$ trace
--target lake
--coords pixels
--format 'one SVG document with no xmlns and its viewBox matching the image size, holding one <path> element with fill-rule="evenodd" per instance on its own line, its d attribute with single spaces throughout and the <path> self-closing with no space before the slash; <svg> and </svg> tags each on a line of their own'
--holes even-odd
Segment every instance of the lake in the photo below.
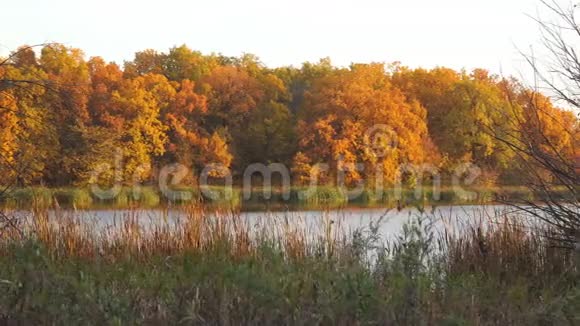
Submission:
<svg viewBox="0 0 580 326">
<path fill-rule="evenodd" d="M 350 208 L 323 210 L 274 211 L 228 212 L 204 211 L 205 216 L 236 219 L 243 222 L 249 229 L 259 230 L 261 228 L 266 228 L 279 222 L 286 223 L 294 228 L 307 230 L 311 236 L 322 235 L 330 224 L 335 232 L 341 232 L 348 233 L 358 229 L 369 229 L 369 225 L 376 224 L 381 237 L 386 240 L 400 233 L 404 224 L 419 217 L 423 217 L 426 221 L 425 225 L 430 225 L 435 233 L 445 231 L 460 232 L 467 226 L 477 224 L 485 227 L 494 223 L 503 223 L 506 216 L 514 216 L 514 208 L 502 205 L 467 205 L 463 206 L 448 206 L 428 207 L 423 213 L 416 208 L 406 208 L 401 210 L 381 208 Z M 184 221 L 193 213 L 183 209 L 169 209 L 155 209 L 75 210 L 50 210 L 48 214 L 52 219 L 56 216 L 72 218 L 88 225 L 95 231 L 110 229 L 121 226 L 126 221 L 133 221 L 145 231 L 161 227 L 172 228 Z M 19 215 L 31 217 L 26 211 L 18 211 Z"/>
</svg>

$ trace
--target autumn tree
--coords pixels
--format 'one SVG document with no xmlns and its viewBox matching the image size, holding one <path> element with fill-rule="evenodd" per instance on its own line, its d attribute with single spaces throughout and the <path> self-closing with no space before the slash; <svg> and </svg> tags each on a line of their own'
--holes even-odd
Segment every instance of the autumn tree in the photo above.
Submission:
<svg viewBox="0 0 580 326">
<path fill-rule="evenodd" d="M 0 167 L 0 173 L 5 184 L 13 184 L 21 186 L 42 182 L 44 173 L 47 163 L 55 157 L 55 131 L 52 125 L 44 123 L 51 114 L 46 108 L 40 106 L 40 101 L 46 92 L 47 86 L 42 83 L 47 78 L 43 71 L 39 70 L 33 50 L 27 46 L 18 50 L 7 65 L 0 67 L 0 78 L 13 81 L 13 86 L 0 92 L 0 158 L 1 162 Z"/>
<path fill-rule="evenodd" d="M 81 50 L 67 47 L 58 44 L 46 46 L 42 49 L 39 63 L 42 70 L 47 74 L 47 78 L 55 91 L 46 93 L 41 104 L 49 110 L 51 116 L 44 122 L 52 125 L 56 131 L 56 135 L 58 146 L 58 154 L 55 159 L 50 161 L 50 166 L 46 178 L 50 184 L 66 185 L 79 181 L 88 172 L 86 168 L 87 163 L 90 159 L 87 154 L 90 150 L 90 145 L 88 141 L 90 134 L 86 128 L 89 122 L 88 103 L 90 82 L 88 66 Z"/>
<path fill-rule="evenodd" d="M 461 74 L 451 69 L 439 67 L 429 70 L 420 68 L 416 69 L 411 69 L 397 64 L 392 67 L 392 81 L 395 86 L 402 90 L 409 99 L 419 101 L 426 108 L 427 112 L 428 129 L 431 133 L 431 138 L 439 148 L 446 148 L 449 141 L 449 135 L 443 134 L 446 127 L 444 120 L 451 109 L 447 96 L 453 89 L 457 83 L 461 81 Z"/>
<path fill-rule="evenodd" d="M 246 133 L 241 136 L 242 141 L 240 150 L 243 152 L 245 163 L 283 163 L 290 164 L 295 148 L 295 142 L 294 119 L 290 111 L 286 105 L 274 101 L 270 101 L 260 105 L 257 109 L 252 112 Z"/>
<path fill-rule="evenodd" d="M 297 114 L 299 110 L 303 105 L 305 92 L 310 88 L 311 88 L 314 81 L 327 75 L 335 70 L 329 58 L 323 58 L 316 63 L 306 62 L 303 64 L 301 68 L 289 67 L 283 67 L 274 69 L 273 72 L 279 79 L 283 81 L 287 89 L 291 96 L 289 106 L 290 109 L 293 114 Z"/>
<path fill-rule="evenodd" d="M 113 116 L 111 128 L 119 134 L 120 144 L 123 155 L 123 163 L 125 179 L 142 178 L 148 177 L 154 158 L 165 154 L 165 145 L 167 141 L 166 127 L 161 121 L 161 111 L 169 105 L 175 95 L 175 90 L 170 83 L 164 76 L 156 74 L 147 74 L 131 79 L 124 79 L 118 90 L 112 93 L 112 104 L 117 110 L 118 114 Z"/>
<path fill-rule="evenodd" d="M 251 76 L 245 71 L 238 67 L 232 66 L 221 66 L 213 70 L 211 74 L 201 79 L 199 88 L 201 93 L 207 97 L 208 103 L 208 112 L 205 122 L 205 126 L 210 133 L 216 132 L 222 136 L 230 144 L 231 152 L 235 155 L 241 147 L 241 137 L 246 132 L 251 114 L 258 106 L 261 102 L 264 96 L 264 92 L 257 79 Z M 240 159 L 238 166 L 242 164 Z"/>
<path fill-rule="evenodd" d="M 252 76 L 256 79 L 263 93 L 256 106 L 250 113 L 246 132 L 241 133 L 239 151 L 242 167 L 252 163 L 284 163 L 289 164 L 294 153 L 296 145 L 294 133 L 295 117 L 289 107 L 292 101 L 292 95 L 285 81 L 280 78 L 275 72 L 263 66 L 255 56 L 246 54 L 241 59 L 239 65 Z"/>
<path fill-rule="evenodd" d="M 425 143 L 429 141 L 424 108 L 416 101 L 409 102 L 400 90 L 393 86 L 388 77 L 382 64 L 369 65 L 354 65 L 349 69 L 338 70 L 316 80 L 305 95 L 305 103 L 300 115 L 301 121 L 298 128 L 300 157 L 307 158 L 309 164 L 324 162 L 331 163 L 336 171 L 342 165 L 351 165 L 359 162 L 365 165 L 364 171 L 350 171 L 350 181 L 358 181 L 362 179 L 373 179 L 377 169 L 382 172 L 382 177 L 389 182 L 394 182 L 399 163 L 420 163 L 426 161 Z M 389 140 L 384 139 L 385 143 L 374 143 L 371 147 L 368 132 L 377 126 L 381 128 L 380 132 L 392 133 Z"/>
<path fill-rule="evenodd" d="M 149 74 L 164 74 L 164 65 L 166 58 L 166 54 L 160 53 L 152 49 L 148 49 L 143 51 L 137 52 L 134 59 L 130 61 L 125 62 L 124 68 L 124 72 L 127 77 L 132 78 L 136 77 L 140 75 Z"/>
<path fill-rule="evenodd" d="M 182 46 L 171 48 L 168 53 L 164 58 L 163 63 L 163 72 L 168 79 L 179 82 L 183 80 L 188 80 L 197 81 L 204 76 L 209 75 L 212 71 L 220 65 L 218 56 L 212 55 L 205 56 L 200 51 L 193 51 L 183 44 Z"/>
<path fill-rule="evenodd" d="M 447 153 L 453 158 L 463 161 L 477 162 L 493 170 L 505 168 L 509 161 L 510 155 L 502 145 L 504 145 L 496 141 L 484 130 L 484 126 L 493 125 L 499 134 L 507 121 L 501 111 L 510 112 L 510 103 L 505 100 L 501 91 L 494 80 L 484 71 L 475 70 L 471 76 L 466 76 L 459 82 L 455 84 L 451 91 L 444 95 L 450 109 L 445 116 L 440 118 L 444 128 L 437 131 L 441 137 L 445 137 L 447 141 L 441 143 L 440 149 Z"/>
<path fill-rule="evenodd" d="M 38 104 L 47 91 L 56 92 L 55 88 L 49 83 L 46 74 L 40 69 L 33 50 L 34 46 L 23 46 L 5 58 L 0 58 L 0 199 L 4 197 L 17 186 L 19 187 L 42 182 L 43 173 L 47 163 L 52 159 L 55 132 L 50 125 L 44 124 L 49 112 L 45 110 Z M 19 216 L 7 213 L 4 209 L 0 209 L 0 237 L 6 230 L 13 231 L 19 231 Z"/>
<path fill-rule="evenodd" d="M 497 77 L 484 70 L 456 71 L 446 68 L 410 69 L 398 64 L 354 64 L 346 69 L 333 66 L 329 58 L 297 67 L 268 68 L 253 54 L 231 57 L 218 54 L 206 55 L 183 46 L 174 47 L 165 52 L 146 50 L 135 54 L 135 58 L 121 67 L 97 57 L 85 61 L 82 51 L 57 45 L 43 47 L 38 60 L 33 50 L 18 51 L 0 69 L 1 106 L 8 109 L 1 111 L 0 145 L 6 162 L 25 161 L 40 172 L 29 173 L 23 183 L 46 183 L 50 185 L 84 184 L 90 179 L 92 171 L 102 163 L 112 164 L 120 151 L 123 158 L 123 173 L 125 182 L 149 177 L 149 167 L 178 162 L 197 172 L 208 164 L 218 163 L 240 174 L 248 164 L 281 162 L 293 165 L 297 181 L 308 182 L 311 169 L 318 163 L 332 163 L 324 181 L 332 183 L 339 171 L 347 169 L 347 181 L 352 184 L 364 180 L 382 179 L 391 182 L 400 177 L 400 165 L 428 163 L 450 174 L 459 163 L 472 162 L 483 168 L 491 181 L 518 182 L 519 175 L 514 167 L 520 161 L 499 137 L 540 126 L 545 135 L 562 152 L 577 139 L 562 132 L 575 122 L 549 101 L 519 84 L 517 80 Z M 529 114 L 537 105 L 524 100 L 531 95 L 550 114 Z M 547 116 L 557 116 L 561 123 L 552 123 Z M 362 162 L 362 169 L 352 168 Z M 34 80 L 47 81 L 37 85 Z"/>
<path fill-rule="evenodd" d="M 436 68 L 431 70 L 419 69 L 411 70 L 404 67 L 396 66 L 393 73 L 393 82 L 401 88 L 409 98 L 418 100 L 426 109 L 429 131 L 438 151 L 443 155 L 444 162 L 443 169 L 450 173 L 458 163 L 475 163 L 482 168 L 486 175 L 479 180 L 488 184 L 493 184 L 499 179 L 505 179 L 500 175 L 509 171 L 509 164 L 513 154 L 507 149 L 505 145 L 490 136 L 486 130 L 487 126 L 493 126 L 497 133 L 506 133 L 510 128 L 509 123 L 512 119 L 506 119 L 506 114 L 514 114 L 514 109 L 508 100 L 504 91 L 501 78 L 491 75 L 486 70 L 476 69 L 469 74 L 464 72 L 460 73 L 446 68 Z"/>
<path fill-rule="evenodd" d="M 229 148 L 224 137 L 216 131 L 210 132 L 204 128 L 203 123 L 208 113 L 206 97 L 195 92 L 195 83 L 189 80 L 183 80 L 180 84 L 172 83 L 176 89 L 175 95 L 168 105 L 162 112 L 162 121 L 168 128 L 167 132 L 168 136 L 167 152 L 166 159 L 183 164 L 192 168 L 197 172 L 201 171 L 207 164 L 220 164 L 229 168 L 233 157 L 229 152 Z"/>
</svg>

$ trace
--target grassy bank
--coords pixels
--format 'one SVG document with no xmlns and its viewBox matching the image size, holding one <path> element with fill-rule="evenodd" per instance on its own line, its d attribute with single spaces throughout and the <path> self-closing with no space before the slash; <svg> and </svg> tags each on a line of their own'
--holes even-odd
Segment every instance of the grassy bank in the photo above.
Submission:
<svg viewBox="0 0 580 326">
<path fill-rule="evenodd" d="M 386 189 L 381 195 L 367 190 L 350 199 L 345 191 L 335 187 L 319 187 L 312 191 L 302 187 L 292 187 L 286 195 L 280 188 L 273 188 L 268 197 L 264 195 L 262 188 L 252 188 L 250 198 L 245 198 L 241 188 L 233 188 L 231 194 L 227 194 L 223 187 L 211 186 L 202 191 L 198 188 L 182 187 L 166 195 L 153 186 L 145 186 L 136 191 L 129 188 L 123 188 L 114 197 L 107 199 L 101 199 L 93 194 L 89 188 L 54 188 L 36 187 L 20 188 L 9 191 L 0 199 L 0 205 L 12 208 L 51 207 L 55 206 L 79 208 L 127 208 L 136 206 L 150 208 L 197 203 L 201 203 L 224 208 L 260 209 L 269 208 L 285 209 L 289 207 L 304 208 L 338 208 L 350 205 L 392 207 L 401 206 L 430 205 L 488 204 L 496 202 L 498 198 L 515 200 L 519 199 L 530 200 L 537 200 L 528 188 L 522 187 L 476 188 L 468 189 L 469 193 L 459 193 L 451 187 L 443 187 L 436 194 L 431 187 L 426 187 L 418 192 L 414 189 L 403 189 L 398 193 L 391 189 Z M 212 199 L 211 194 L 217 196 Z M 562 196 L 566 195 L 563 190 Z"/>
<path fill-rule="evenodd" d="M 423 219 L 413 219 L 391 243 L 380 242 L 376 225 L 348 233 L 340 231 L 339 221 L 322 221 L 320 233 L 298 227 L 292 221 L 277 219 L 262 225 L 250 225 L 229 212 L 212 218 L 200 211 L 191 208 L 187 218 L 174 227 L 160 226 L 147 230 L 138 227 L 136 214 L 113 227 L 101 230 L 64 216 L 49 217 L 45 211 L 36 211 L 33 221 L 20 232 L 8 229 L 0 240 L 0 322 L 28 324 L 208 324 L 221 325 L 260 324 L 273 325 L 298 324 L 349 325 L 353 324 L 392 325 L 577 325 L 580 320 L 580 290 L 572 256 L 568 251 L 555 248 L 548 238 L 549 230 L 525 229 L 517 217 L 482 229 L 480 225 L 471 225 L 465 232 L 434 235 Z"/>
</svg>

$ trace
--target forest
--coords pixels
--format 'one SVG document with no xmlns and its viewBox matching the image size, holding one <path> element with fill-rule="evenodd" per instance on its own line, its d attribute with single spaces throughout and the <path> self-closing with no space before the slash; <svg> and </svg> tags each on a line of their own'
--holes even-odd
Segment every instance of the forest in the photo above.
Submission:
<svg viewBox="0 0 580 326">
<path fill-rule="evenodd" d="M 183 45 L 161 52 L 146 50 L 136 53 L 134 59 L 123 64 L 109 63 L 99 56 L 86 59 L 82 50 L 57 44 L 39 47 L 24 46 L 12 53 L 0 67 L 0 80 L 21 86 L 0 85 L 0 160 L 0 180 L 15 180 L 16 185 L 76 186 L 88 184 L 92 172 L 102 163 L 112 163 L 115 157 L 122 156 L 122 180 L 126 182 L 154 180 L 157 170 L 165 164 L 181 163 L 196 173 L 209 164 L 219 164 L 228 168 L 236 179 L 250 163 L 283 163 L 291 170 L 293 184 L 308 184 L 317 163 L 328 163 L 330 168 L 319 177 L 324 184 L 332 184 L 338 169 L 347 164 L 362 164 L 363 169 L 348 171 L 348 183 L 377 178 L 377 170 L 387 184 L 393 183 L 400 172 L 400 166 L 428 164 L 447 177 L 461 164 L 472 163 L 482 171 L 478 182 L 484 185 L 521 185 L 519 157 L 501 140 L 523 128 L 543 130 L 537 137 L 547 137 L 554 150 L 566 157 L 579 157 L 579 123 L 572 111 L 560 108 L 546 96 L 513 77 L 495 75 L 484 69 L 458 71 L 443 67 L 428 69 L 407 67 L 400 63 L 352 64 L 348 67 L 334 66 L 328 58 L 298 67 L 266 67 L 256 55 L 247 54 L 237 57 L 201 53 Z M 383 138 L 370 139 L 369 131 L 378 126 L 386 128 L 396 136 L 396 144 L 386 152 L 369 151 L 369 142 L 388 141 Z M 405 181 L 412 184 L 413 176 L 405 175 Z M 217 172 L 211 177 L 223 177 Z"/>
<path fill-rule="evenodd" d="M 217 49 L 199 42 L 204 38 L 226 48 L 263 43 L 263 49 L 274 49 L 286 35 L 279 30 L 281 16 L 292 19 L 293 50 L 320 41 L 331 42 L 333 55 L 354 58 L 346 46 L 389 58 L 376 44 L 407 50 L 406 61 L 439 62 L 436 51 L 462 63 L 502 55 L 502 40 L 517 32 L 518 19 L 506 3 L 482 2 L 481 14 L 473 4 L 405 2 L 405 8 L 350 1 L 343 16 L 338 2 L 311 9 L 311 3 L 218 3 L 169 3 L 156 6 L 99 2 L 34 4 L 7 3 L 4 23 L 19 41 L 0 57 L 0 325 L 580 325 L 580 76 L 578 4 L 560 5 L 554 0 L 541 0 L 537 19 L 541 47 L 519 52 L 532 81 L 495 73 L 488 67 L 458 70 L 442 66 L 417 67 L 398 62 L 373 62 L 339 65 L 327 58 L 299 65 L 270 67 L 254 54 L 234 56 L 200 52 L 185 45 L 132 52 L 176 37 L 178 44 L 195 36 L 198 48 Z M 109 47 L 111 57 L 131 49 L 127 62 L 113 62 L 89 54 L 89 44 Z M 73 40 L 76 33 L 88 52 L 61 43 L 16 46 L 40 39 Z M 297 12 L 308 12 L 314 27 L 294 30 Z M 394 26 L 401 45 L 381 37 Z M 400 17 L 406 24 L 384 24 L 389 13 Z M 467 38 L 490 48 L 476 54 Z M 485 7 L 494 18 L 470 22 L 474 13 L 486 18 Z M 209 27 L 200 38 L 194 25 Z M 251 27 L 257 33 L 231 33 Z M 212 24 L 193 22 L 202 15 Z M 229 12 L 249 26 L 237 24 Z M 276 33 L 268 38 L 264 26 Z M 147 45 L 129 46 L 146 39 Z M 520 14 L 522 2 L 513 3 Z"/>
</svg>

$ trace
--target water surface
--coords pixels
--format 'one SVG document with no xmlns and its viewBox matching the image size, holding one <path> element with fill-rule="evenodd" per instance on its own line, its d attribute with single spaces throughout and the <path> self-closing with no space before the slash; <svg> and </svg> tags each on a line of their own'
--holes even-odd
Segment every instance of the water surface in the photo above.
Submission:
<svg viewBox="0 0 580 326">
<path fill-rule="evenodd" d="M 348 208 L 328 210 L 262 211 L 217 213 L 210 211 L 203 213 L 210 216 L 220 215 L 223 219 L 237 219 L 244 222 L 249 229 L 258 229 L 265 225 L 286 223 L 294 228 L 303 228 L 314 235 L 327 231 L 330 224 L 333 229 L 348 233 L 358 229 L 364 229 L 368 230 L 370 225 L 378 225 L 378 233 L 386 240 L 400 233 L 404 224 L 419 218 L 424 219 L 424 225 L 429 225 L 436 234 L 444 231 L 461 232 L 467 226 L 476 224 L 484 227 L 496 223 L 503 223 L 506 216 L 514 216 L 514 209 L 503 205 L 467 205 L 465 206 L 446 206 L 430 207 L 423 211 L 413 208 L 408 208 L 400 210 L 381 208 Z M 150 230 L 156 227 L 174 227 L 189 218 L 191 213 L 181 208 L 174 209 L 143 209 L 85 210 L 49 210 L 49 215 L 52 219 L 56 216 L 71 217 L 88 224 L 96 231 L 117 227 L 128 220 L 134 221 L 144 230 Z M 20 214 L 27 214 L 22 210 Z"/>
</svg>

